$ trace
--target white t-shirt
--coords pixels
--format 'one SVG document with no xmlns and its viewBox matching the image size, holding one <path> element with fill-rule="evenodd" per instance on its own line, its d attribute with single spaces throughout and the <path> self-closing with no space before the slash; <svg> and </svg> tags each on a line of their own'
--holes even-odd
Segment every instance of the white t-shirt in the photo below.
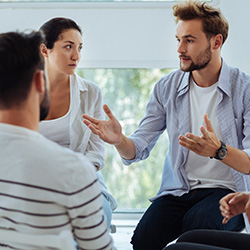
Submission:
<svg viewBox="0 0 250 250">
<path fill-rule="evenodd" d="M 236 189 L 235 183 L 233 179 L 232 173 L 230 167 L 229 167 L 220 161 L 215 159 L 211 159 L 208 157 L 204 157 L 197 154 L 189 150 L 186 166 L 186 171 L 190 186 L 191 189 L 198 188 L 227 188 L 235 191 Z M 201 136 L 200 126 L 205 126 L 204 121 L 204 114 L 207 113 L 218 139 L 223 141 L 223 139 L 219 126 L 216 113 L 216 109 L 218 102 L 217 83 L 209 87 L 201 87 L 196 84 L 191 77 L 190 82 L 190 88 L 189 92 L 190 106 L 191 126 L 191 130 L 190 132 L 198 136 Z"/>
<path fill-rule="evenodd" d="M 55 142 L 64 147 L 65 147 L 69 148 L 70 144 L 70 127 L 69 129 L 70 121 L 70 114 L 71 110 L 69 109 L 67 113 L 63 116 L 56 119 L 48 120 L 44 120 L 39 123 L 39 132 L 45 136 L 47 138 Z"/>
<path fill-rule="evenodd" d="M 107 231 L 106 225 L 102 208 L 102 197 L 99 186 L 94 167 L 87 158 L 80 153 L 75 153 L 47 139 L 39 133 L 25 128 L 6 124 L 0 123 L 0 169 L 1 173 L 0 182 L 0 197 L 1 201 L 0 216 L 0 225 L 4 228 L 10 228 L 22 232 L 38 234 L 57 234 L 66 229 L 72 230 L 74 237 L 81 249 L 111 249 L 113 244 L 110 236 Z"/>
</svg>

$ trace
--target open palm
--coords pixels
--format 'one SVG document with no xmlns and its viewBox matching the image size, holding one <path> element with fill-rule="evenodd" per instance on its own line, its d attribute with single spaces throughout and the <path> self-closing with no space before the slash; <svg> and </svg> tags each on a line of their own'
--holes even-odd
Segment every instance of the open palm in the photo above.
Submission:
<svg viewBox="0 0 250 250">
<path fill-rule="evenodd" d="M 122 130 L 121 126 L 119 122 L 112 113 L 108 106 L 104 104 L 103 108 L 109 119 L 108 121 L 104 120 L 100 120 L 96 119 L 84 114 L 81 116 L 85 119 L 83 121 L 93 133 L 97 135 L 104 141 L 110 144 L 116 145 L 121 143 L 122 134 Z"/>
</svg>

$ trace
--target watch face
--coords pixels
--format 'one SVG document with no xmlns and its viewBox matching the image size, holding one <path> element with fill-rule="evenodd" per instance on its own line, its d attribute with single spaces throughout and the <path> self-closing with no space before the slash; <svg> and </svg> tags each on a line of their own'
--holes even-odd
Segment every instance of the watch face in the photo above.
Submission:
<svg viewBox="0 0 250 250">
<path fill-rule="evenodd" d="M 225 158 L 226 154 L 227 154 L 227 150 L 223 148 L 219 150 L 218 153 L 218 157 L 221 159 Z"/>
</svg>

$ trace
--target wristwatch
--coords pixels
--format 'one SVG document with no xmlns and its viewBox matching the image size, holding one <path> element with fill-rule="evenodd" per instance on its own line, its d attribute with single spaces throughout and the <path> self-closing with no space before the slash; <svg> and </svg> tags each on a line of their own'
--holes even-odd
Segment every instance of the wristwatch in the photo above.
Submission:
<svg viewBox="0 0 250 250">
<path fill-rule="evenodd" d="M 227 154 L 227 148 L 225 143 L 221 141 L 219 142 L 221 142 L 221 146 L 216 152 L 216 156 L 214 157 L 210 157 L 211 159 L 214 158 L 218 160 L 221 160 L 225 158 Z"/>
</svg>

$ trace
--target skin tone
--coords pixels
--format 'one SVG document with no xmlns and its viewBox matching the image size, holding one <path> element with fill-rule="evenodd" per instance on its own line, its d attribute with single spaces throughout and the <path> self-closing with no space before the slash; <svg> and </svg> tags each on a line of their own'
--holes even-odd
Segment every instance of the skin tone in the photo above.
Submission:
<svg viewBox="0 0 250 250">
<path fill-rule="evenodd" d="M 122 133 L 122 129 L 120 124 L 119 122 L 112 113 L 108 106 L 104 104 L 103 108 L 109 119 L 110 120 L 106 121 L 98 120 L 87 115 L 83 114 L 84 121 L 83 122 L 91 129 L 93 133 L 98 135 L 102 140 L 110 144 L 114 145 L 121 156 L 126 159 L 133 159 L 135 156 L 135 147 L 133 142 Z"/>
<path fill-rule="evenodd" d="M 46 68 L 48 72 L 48 76 L 50 81 L 50 107 L 48 115 L 45 120 L 50 120 L 58 118 L 64 116 L 68 112 L 70 105 L 70 75 L 74 74 L 79 62 L 81 58 L 82 42 L 82 38 L 81 34 L 78 30 L 74 29 L 68 29 L 63 31 L 60 35 L 58 40 L 54 43 L 54 47 L 52 49 L 48 49 L 45 44 L 41 45 L 41 51 L 45 59 Z M 100 166 L 95 166 L 98 171 Z"/>
<path fill-rule="evenodd" d="M 44 95 L 46 86 L 44 80 L 44 72 L 40 70 L 35 72 L 33 77 L 30 91 L 26 99 L 22 104 L 18 104 L 13 106 L 9 109 L 4 110 L 0 110 L 0 123 L 5 123 L 13 125 L 18 126 L 24 127 L 38 132 L 39 127 L 40 109 L 40 105 L 44 99 Z"/>
<path fill-rule="evenodd" d="M 196 19 L 195 20 L 185 21 L 179 21 L 177 25 L 176 34 L 178 45 L 178 52 L 180 55 L 180 65 L 182 70 L 187 70 L 195 64 L 199 65 L 205 62 L 209 58 L 205 56 L 207 48 L 211 48 L 211 58 L 204 68 L 192 71 L 193 80 L 201 87 L 209 87 L 218 81 L 221 65 L 220 49 L 222 45 L 222 37 L 220 34 L 213 36 L 208 42 L 208 40 L 205 34 L 202 30 L 202 24 L 200 20 Z M 214 132 L 211 122 L 205 113 L 204 118 L 205 128 L 203 125 L 200 129 L 202 133 L 201 138 L 191 133 L 186 133 L 185 136 L 181 135 L 179 137 L 179 144 L 185 147 L 199 155 L 207 157 L 214 156 L 216 155 L 216 151 L 220 148 L 221 144 Z M 245 152 L 227 145 L 228 151 L 227 156 L 221 161 L 224 163 L 238 171 L 249 175 L 250 167 L 250 161 L 248 156 Z M 203 58 L 200 56 L 203 55 Z"/>
<path fill-rule="evenodd" d="M 185 21 L 180 20 L 177 24 L 176 29 L 176 38 L 178 43 L 177 50 L 179 54 L 180 62 L 180 68 L 184 71 L 192 71 L 192 76 L 197 85 L 201 87 L 208 87 L 212 85 L 218 81 L 221 65 L 220 48 L 222 44 L 222 36 L 219 34 L 213 37 L 212 37 L 209 42 L 206 35 L 203 31 L 202 21 L 198 19 L 193 20 Z"/>
<path fill-rule="evenodd" d="M 222 222 L 224 224 L 225 224 L 233 217 L 237 215 L 241 214 L 245 212 L 247 216 L 249 223 L 250 221 L 250 193 L 244 192 L 240 192 L 236 193 L 233 193 L 229 194 L 221 199 L 220 202 L 220 207 L 221 213 L 224 218 Z"/>
<path fill-rule="evenodd" d="M 208 87 L 214 84 L 218 81 L 222 63 L 220 52 L 223 39 L 221 34 L 214 35 L 209 40 L 203 30 L 202 21 L 199 19 L 185 21 L 181 20 L 177 23 L 176 32 L 176 36 L 178 44 L 177 51 L 179 53 L 180 61 L 180 68 L 184 71 L 191 72 L 193 79 L 198 86 L 203 87 Z M 104 105 L 104 109 L 109 119 L 108 121 L 102 121 L 94 119 L 86 115 L 83 115 L 84 120 L 83 122 L 91 129 L 93 133 L 99 135 L 100 138 L 106 142 L 114 145 L 122 157 L 129 160 L 135 158 L 135 147 L 133 142 L 123 134 L 119 123 L 110 110 L 107 105 Z M 204 125 L 200 129 L 202 133 L 200 137 L 190 133 L 187 133 L 179 136 L 179 144 L 194 152 L 199 155 L 207 157 L 216 157 L 216 151 L 220 148 L 221 144 L 214 131 L 211 122 L 206 114 L 204 114 Z M 249 174 L 250 170 L 250 161 L 248 155 L 243 151 L 226 145 L 228 150 L 227 156 L 221 161 L 230 167 L 242 173 Z"/>
<path fill-rule="evenodd" d="M 48 49 L 43 43 L 41 46 L 41 51 L 45 59 L 45 63 L 50 83 L 50 106 L 49 113 L 46 119 L 47 120 L 55 119 L 64 116 L 68 112 L 70 104 L 70 90 L 69 79 L 70 75 L 74 74 L 76 68 L 80 60 L 81 56 L 82 42 L 82 38 L 81 34 L 78 30 L 74 29 L 69 29 L 64 31 L 60 34 L 59 39 L 54 43 L 54 47 L 52 49 Z"/>
</svg>

